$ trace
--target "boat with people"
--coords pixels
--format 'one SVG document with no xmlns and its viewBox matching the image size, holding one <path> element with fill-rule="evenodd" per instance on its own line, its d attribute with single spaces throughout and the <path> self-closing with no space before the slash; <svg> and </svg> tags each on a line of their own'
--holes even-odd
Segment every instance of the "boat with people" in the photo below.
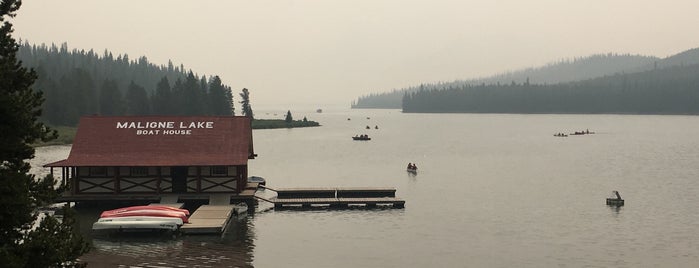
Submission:
<svg viewBox="0 0 699 268">
<path fill-rule="evenodd" d="M 406 169 L 408 173 L 416 174 L 417 172 L 417 168 L 416 164 L 412 163 L 409 163 Z"/>
<path fill-rule="evenodd" d="M 563 133 L 555 133 L 557 134 L 553 134 L 553 136 L 558 137 L 568 137 L 568 135 Z"/>
<path fill-rule="evenodd" d="M 568 134 L 571 135 L 582 135 L 591 134 L 595 134 L 595 132 L 592 132 L 586 129 L 587 130 L 581 131 L 576 131 L 572 133 Z"/>
<path fill-rule="evenodd" d="M 371 140 L 371 138 L 367 136 L 369 135 L 364 134 L 360 135 L 357 135 L 353 137 L 352 136 L 353 140 L 363 141 L 367 141 Z"/>
<path fill-rule="evenodd" d="M 176 230 L 185 223 L 188 223 L 189 211 L 185 209 L 156 205 L 148 206 L 133 206 L 104 211 L 100 214 L 100 218 L 92 225 L 92 230 L 116 230 L 120 231 L 129 230 L 167 230 L 172 231 Z"/>
<path fill-rule="evenodd" d="M 620 206 L 624 206 L 624 201 L 618 191 L 612 191 L 612 196 L 606 199 L 606 205 L 611 206 L 615 206 L 619 207 Z"/>
</svg>

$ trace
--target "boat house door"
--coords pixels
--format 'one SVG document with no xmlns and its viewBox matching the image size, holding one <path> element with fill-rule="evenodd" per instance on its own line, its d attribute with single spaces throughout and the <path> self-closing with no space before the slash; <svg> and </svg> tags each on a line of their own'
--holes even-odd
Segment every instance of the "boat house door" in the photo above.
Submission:
<svg viewBox="0 0 699 268">
<path fill-rule="evenodd" d="M 171 169 L 172 183 L 172 187 L 173 193 L 186 193 L 187 191 L 187 177 L 188 167 L 178 166 L 176 167 L 172 167 Z"/>
</svg>

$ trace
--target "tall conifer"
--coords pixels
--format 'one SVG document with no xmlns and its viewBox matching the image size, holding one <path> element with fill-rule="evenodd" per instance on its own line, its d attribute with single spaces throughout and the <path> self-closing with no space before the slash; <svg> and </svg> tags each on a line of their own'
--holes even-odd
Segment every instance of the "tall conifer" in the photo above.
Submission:
<svg viewBox="0 0 699 268">
<path fill-rule="evenodd" d="M 70 212 L 67 208 L 64 219 L 61 223 L 51 216 L 38 220 L 36 209 L 52 202 L 59 193 L 55 188 L 56 180 L 50 175 L 43 178 L 37 178 L 29 173 L 30 165 L 24 161 L 34 156 L 34 149 L 29 144 L 38 140 L 47 141 L 56 137 L 56 133 L 38 121 L 41 111 L 40 107 L 43 101 L 42 93 L 31 88 L 37 77 L 35 72 L 22 67 L 16 56 L 18 46 L 11 36 L 13 25 L 5 20 L 14 17 L 21 4 L 19 0 L 0 0 L 0 76 L 0 150 L 0 264 L 4 267 L 57 267 L 75 259 L 87 251 L 87 245 L 73 226 L 75 222 Z"/>
</svg>

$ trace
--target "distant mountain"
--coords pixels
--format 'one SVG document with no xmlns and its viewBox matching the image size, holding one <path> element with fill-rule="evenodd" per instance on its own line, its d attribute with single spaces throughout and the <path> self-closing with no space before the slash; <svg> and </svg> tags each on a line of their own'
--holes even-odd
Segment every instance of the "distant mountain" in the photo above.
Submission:
<svg viewBox="0 0 699 268">
<path fill-rule="evenodd" d="M 423 113 L 546 113 L 563 114 L 567 113 L 588 114 L 699 114 L 699 64 L 683 65 L 673 66 L 632 73 L 624 73 L 573 82 L 550 84 L 531 84 L 527 83 L 466 85 L 442 90 L 422 90 L 404 95 L 402 108 L 404 113 L 416 112 Z"/>
<path fill-rule="evenodd" d="M 447 82 L 427 83 L 407 88 L 395 89 L 390 92 L 373 94 L 359 97 L 357 101 L 352 103 L 352 108 L 390 108 L 397 109 L 401 108 L 402 99 L 406 92 L 410 93 L 422 90 L 445 90 L 467 86 L 527 83 L 532 84 L 552 84 L 584 80 L 624 73 L 632 73 L 676 66 L 689 65 L 699 63 L 699 47 L 662 59 L 657 57 L 623 54 L 599 54 L 570 60 L 566 59 L 539 67 L 523 69 L 518 71 L 508 72 L 484 78 Z"/>
</svg>

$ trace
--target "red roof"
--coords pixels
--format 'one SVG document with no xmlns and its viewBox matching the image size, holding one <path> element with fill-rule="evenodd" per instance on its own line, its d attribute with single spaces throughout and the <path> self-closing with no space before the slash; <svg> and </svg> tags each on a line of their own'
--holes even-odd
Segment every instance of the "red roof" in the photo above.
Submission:
<svg viewBox="0 0 699 268">
<path fill-rule="evenodd" d="M 251 118 L 236 116 L 120 116 L 115 117 L 95 116 L 88 116 L 81 118 L 73 145 L 67 159 L 46 165 L 47 167 L 54 166 L 203 166 L 226 165 L 246 165 L 248 159 L 254 159 L 252 140 Z"/>
</svg>

